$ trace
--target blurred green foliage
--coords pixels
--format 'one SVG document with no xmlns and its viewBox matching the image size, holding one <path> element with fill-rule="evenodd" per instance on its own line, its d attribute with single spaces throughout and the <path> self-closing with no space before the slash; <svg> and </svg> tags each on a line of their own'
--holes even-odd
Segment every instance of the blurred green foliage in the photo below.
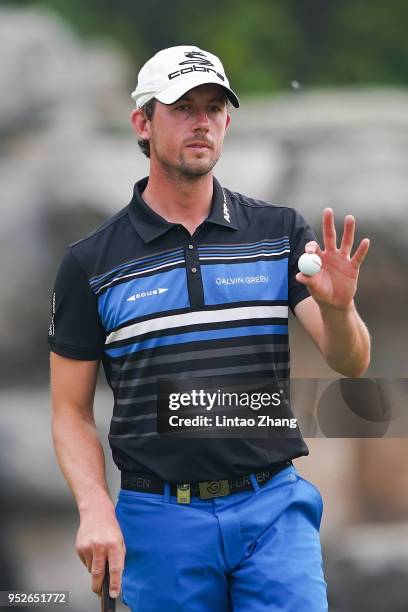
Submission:
<svg viewBox="0 0 408 612">
<path fill-rule="evenodd" d="M 195 44 L 220 55 L 235 89 L 241 93 L 266 93 L 290 88 L 291 81 L 297 80 L 304 86 L 360 85 L 407 85 L 408 38 L 405 33 L 408 20 L 408 0 L 253 0 L 207 0 L 200 3 L 186 0 L 60 0 L 8 0 L 8 5 L 46 7 L 62 15 L 84 36 L 111 37 L 125 48 L 134 64 L 135 74 L 147 59 L 159 49 L 178 44 Z"/>
</svg>

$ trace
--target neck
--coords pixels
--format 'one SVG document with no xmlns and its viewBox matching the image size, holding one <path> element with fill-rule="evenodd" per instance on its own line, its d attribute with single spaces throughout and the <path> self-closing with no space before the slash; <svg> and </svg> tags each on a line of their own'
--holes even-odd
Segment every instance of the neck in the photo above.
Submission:
<svg viewBox="0 0 408 612">
<path fill-rule="evenodd" d="M 173 176 L 161 168 L 151 164 L 148 184 L 142 195 L 145 202 L 156 212 L 168 221 L 181 224 L 193 234 L 196 228 L 208 217 L 211 207 L 213 192 L 213 176 L 212 171 L 203 176 L 193 177 Z"/>
</svg>

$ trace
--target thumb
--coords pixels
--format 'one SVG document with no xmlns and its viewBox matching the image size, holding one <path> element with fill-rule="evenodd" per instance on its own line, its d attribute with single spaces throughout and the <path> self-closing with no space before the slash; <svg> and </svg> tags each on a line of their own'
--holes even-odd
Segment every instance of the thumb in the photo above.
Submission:
<svg viewBox="0 0 408 612">
<path fill-rule="evenodd" d="M 295 277 L 296 281 L 300 283 L 305 285 L 309 285 L 311 280 L 312 280 L 312 277 L 306 275 L 300 272 L 298 272 Z"/>
</svg>

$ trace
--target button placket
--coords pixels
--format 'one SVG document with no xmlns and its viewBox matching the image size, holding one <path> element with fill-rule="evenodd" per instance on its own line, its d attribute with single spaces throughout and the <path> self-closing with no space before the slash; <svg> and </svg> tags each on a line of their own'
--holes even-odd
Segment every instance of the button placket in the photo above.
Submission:
<svg viewBox="0 0 408 612">
<path fill-rule="evenodd" d="M 194 243 L 190 242 L 186 245 L 185 251 L 186 265 L 191 272 L 194 268 L 194 273 L 198 272 L 199 266 L 198 253 Z"/>
<path fill-rule="evenodd" d="M 190 302 L 191 306 L 194 307 L 202 306 L 204 301 L 202 281 L 200 271 L 200 265 L 197 246 L 191 239 L 185 244 L 185 256 Z"/>
</svg>

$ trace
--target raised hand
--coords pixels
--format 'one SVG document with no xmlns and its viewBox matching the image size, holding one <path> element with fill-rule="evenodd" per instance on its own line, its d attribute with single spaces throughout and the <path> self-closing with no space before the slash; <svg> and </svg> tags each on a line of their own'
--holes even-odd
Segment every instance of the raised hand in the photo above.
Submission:
<svg viewBox="0 0 408 612">
<path fill-rule="evenodd" d="M 296 276 L 297 281 L 306 285 L 311 295 L 320 306 L 341 309 L 347 309 L 352 305 L 357 286 L 359 269 L 367 254 L 371 242 L 366 238 L 361 241 L 353 256 L 350 255 L 353 246 L 355 230 L 355 218 L 351 215 L 346 215 L 344 222 L 344 229 L 340 247 L 337 249 L 336 238 L 336 232 L 334 224 L 334 214 L 332 208 L 325 208 L 322 215 L 324 250 L 313 240 L 305 245 L 305 252 L 318 254 L 322 261 L 322 268 L 317 274 L 311 277 L 299 272 Z"/>
</svg>

